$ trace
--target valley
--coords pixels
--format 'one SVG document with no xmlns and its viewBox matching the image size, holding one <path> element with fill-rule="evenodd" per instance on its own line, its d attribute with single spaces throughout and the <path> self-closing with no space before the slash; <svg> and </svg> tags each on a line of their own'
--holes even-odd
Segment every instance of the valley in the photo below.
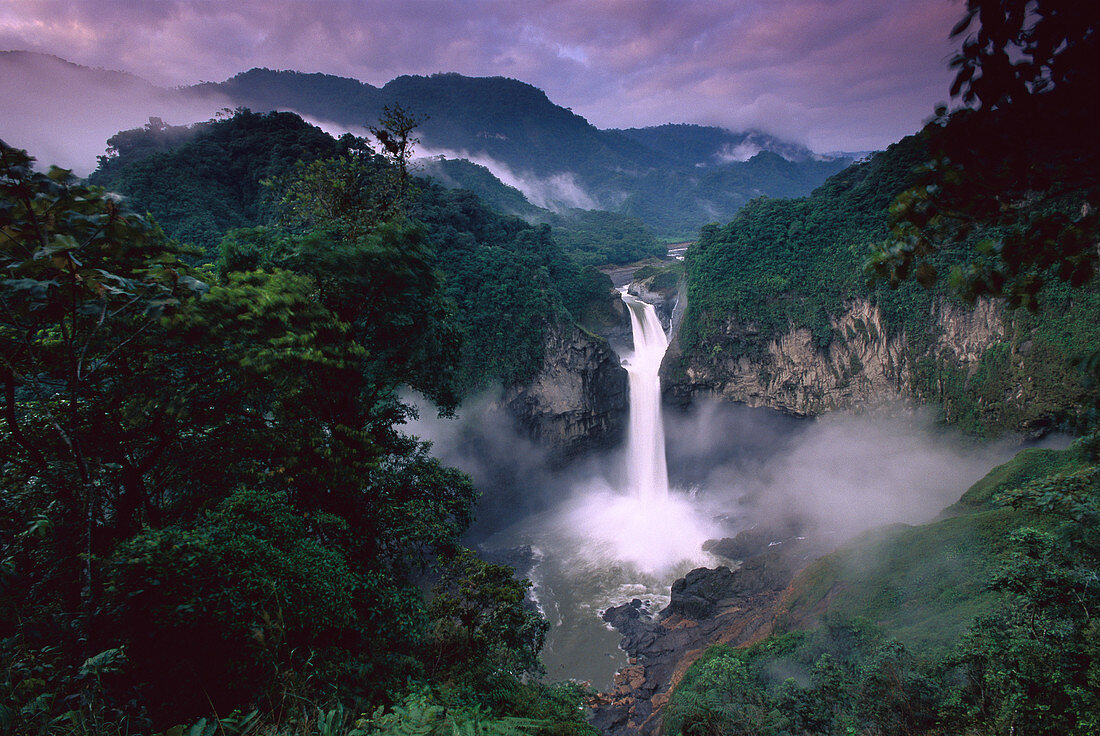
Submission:
<svg viewBox="0 0 1100 736">
<path fill-rule="evenodd" d="M 954 32 L 952 103 L 881 150 L 823 154 L 777 133 L 697 122 L 597 126 L 538 87 L 503 75 L 386 73 L 385 82 L 262 67 L 170 88 L 35 51 L 0 51 L 0 300 L 0 736 L 306 736 L 849 736 L 998 734 L 1089 736 L 1100 730 L 1100 537 L 1100 217 L 1094 94 L 1080 72 L 1097 53 L 1096 12 L 1054 0 L 1006 5 L 974 0 Z M 765 119 L 818 114 L 814 105 L 768 101 L 744 119 Z M 587 65 L 587 50 L 551 43 L 558 63 Z"/>
</svg>

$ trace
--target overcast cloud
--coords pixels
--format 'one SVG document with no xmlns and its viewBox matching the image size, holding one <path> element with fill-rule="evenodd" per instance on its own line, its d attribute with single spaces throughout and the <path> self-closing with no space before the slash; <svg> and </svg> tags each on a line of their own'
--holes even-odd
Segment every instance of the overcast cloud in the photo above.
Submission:
<svg viewBox="0 0 1100 736">
<path fill-rule="evenodd" d="M 963 10 L 959 0 L 451 0 L 246 0 L 0 0 L 0 49 L 41 51 L 84 65 L 127 71 L 163 87 L 221 80 L 255 66 L 337 74 L 379 85 L 398 75 L 453 71 L 472 76 L 503 75 L 542 87 L 555 103 L 571 108 L 601 128 L 684 122 L 715 124 L 737 130 L 754 127 L 807 144 L 817 151 L 878 149 L 918 129 L 937 103 L 946 99 L 951 76 L 946 63 L 953 48 L 946 35 Z"/>
</svg>

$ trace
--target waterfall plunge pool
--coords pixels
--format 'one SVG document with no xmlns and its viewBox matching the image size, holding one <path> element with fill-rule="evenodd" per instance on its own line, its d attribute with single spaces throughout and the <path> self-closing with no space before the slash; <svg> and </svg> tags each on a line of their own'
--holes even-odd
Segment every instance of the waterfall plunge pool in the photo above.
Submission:
<svg viewBox="0 0 1100 736">
<path fill-rule="evenodd" d="M 667 605 L 671 583 L 693 568 L 717 562 L 701 550 L 704 540 L 721 535 L 722 529 L 688 493 L 669 489 L 659 371 L 669 341 L 652 306 L 624 292 L 622 298 L 630 313 L 634 350 L 621 358 L 629 376 L 630 416 L 624 465 L 620 474 L 626 482 L 617 489 L 605 478 L 595 477 L 577 487 L 566 501 L 554 509 L 525 520 L 487 540 L 485 548 L 531 547 L 532 553 L 529 571 L 535 600 L 552 627 L 542 656 L 549 678 L 585 680 L 600 690 L 610 690 L 614 673 L 628 662 L 618 646 L 621 637 L 601 620 L 603 610 L 638 598 L 654 613 Z"/>
<path fill-rule="evenodd" d="M 936 425 L 933 415 L 901 407 L 855 415 L 837 413 L 812 420 L 795 419 L 770 410 L 717 401 L 700 401 L 686 414 L 661 415 L 657 378 L 645 384 L 657 413 L 633 412 L 626 448 L 588 457 L 566 468 L 551 469 L 545 454 L 490 400 L 464 405 L 458 421 L 433 419 L 429 407 L 409 427 L 410 432 L 434 442 L 433 456 L 470 474 L 484 494 L 469 541 L 495 558 L 515 565 L 520 575 L 533 580 L 536 600 L 552 625 L 543 655 L 549 680 L 576 679 L 607 691 L 615 671 L 627 663 L 618 635 L 599 618 L 603 609 L 639 598 L 653 614 L 668 604 L 670 584 L 694 567 L 727 564 L 700 551 L 703 540 L 731 536 L 754 525 L 798 527 L 805 534 L 826 534 L 837 542 L 863 530 L 890 522 L 921 523 L 931 519 L 995 465 L 1010 458 L 1020 446 L 1013 442 L 978 446 Z M 633 381 L 647 357 L 623 354 Z M 632 318 L 647 319 L 651 310 L 627 299 Z M 666 452 L 639 449 L 643 442 L 664 443 Z M 665 335 L 658 329 L 652 340 L 634 339 L 660 345 Z"/>
</svg>

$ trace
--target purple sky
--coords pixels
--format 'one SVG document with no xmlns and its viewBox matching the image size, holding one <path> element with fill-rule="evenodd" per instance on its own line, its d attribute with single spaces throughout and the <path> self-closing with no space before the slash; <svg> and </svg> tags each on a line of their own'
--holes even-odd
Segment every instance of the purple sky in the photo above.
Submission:
<svg viewBox="0 0 1100 736">
<path fill-rule="evenodd" d="M 454 71 L 471 76 L 500 75 L 520 79 L 544 89 L 553 102 L 569 107 L 601 128 L 680 122 L 715 124 L 734 129 L 755 127 L 802 142 L 819 151 L 881 148 L 918 129 L 938 101 L 946 101 L 951 75 L 945 63 L 953 48 L 946 35 L 963 10 L 957 0 L 316 0 L 0 0 L 0 49 L 41 50 L 84 65 L 129 71 L 162 86 L 221 80 L 254 66 L 346 75 L 379 85 L 398 75 Z"/>
</svg>

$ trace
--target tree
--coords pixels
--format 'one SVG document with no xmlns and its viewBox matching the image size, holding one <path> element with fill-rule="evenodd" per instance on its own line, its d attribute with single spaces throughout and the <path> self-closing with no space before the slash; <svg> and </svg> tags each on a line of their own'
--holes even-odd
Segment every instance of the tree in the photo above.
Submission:
<svg viewBox="0 0 1100 736">
<path fill-rule="evenodd" d="M 466 549 L 448 562 L 441 584 L 436 588 L 429 611 L 435 623 L 434 646 L 438 647 L 437 658 L 441 670 L 460 668 L 470 669 L 487 678 L 502 673 L 515 677 L 540 674 L 541 668 L 538 658 L 549 625 L 526 601 L 528 581 L 516 581 L 512 568 L 483 561 Z"/>
<path fill-rule="evenodd" d="M 107 701 L 147 731 L 146 711 L 162 728 L 213 703 L 223 712 L 293 681 L 312 687 L 309 651 L 321 652 L 328 682 L 357 670 L 360 691 L 375 697 L 416 670 L 408 655 L 426 634 L 425 603 L 409 580 L 441 550 L 451 550 L 469 522 L 474 493 L 468 478 L 428 457 L 426 446 L 397 432 L 408 410 L 396 400 L 396 387 L 410 381 L 440 302 L 420 231 L 406 224 L 383 222 L 356 240 L 333 240 L 331 231 L 288 238 L 286 251 L 262 254 L 261 270 L 194 269 L 153 222 L 126 209 L 100 189 L 79 184 L 65 171 L 35 174 L 25 153 L 3 146 L 0 162 L 0 556 L 4 598 L 0 610 L 0 648 L 11 673 L 46 672 L 31 689 L 3 679 L 18 713 L 41 713 L 74 701 L 102 716 Z M 81 661 L 116 651 L 111 677 L 81 680 Z M 162 667 L 159 659 L 171 648 L 178 666 Z"/>
<path fill-rule="evenodd" d="M 399 103 L 392 106 L 385 106 L 377 126 L 370 126 L 369 130 L 382 146 L 383 150 L 397 170 L 399 190 L 403 197 L 408 190 L 409 166 L 415 145 L 419 144 L 419 138 L 413 137 L 412 132 L 426 121 L 428 117 L 418 117 L 405 110 Z"/>
<path fill-rule="evenodd" d="M 973 260 L 952 272 L 953 287 L 969 299 L 987 295 L 1004 298 L 1009 305 L 1038 309 L 1039 291 L 1051 277 L 1079 286 L 1092 279 L 1097 271 L 1100 230 L 1100 156 L 1092 136 L 1100 105 L 1094 92 L 1092 70 L 1100 64 L 1100 8 L 1094 3 L 1079 3 L 1068 0 L 969 0 L 964 17 L 951 33 L 963 42 L 951 65 L 959 70 L 950 92 L 966 105 L 950 113 L 943 105 L 925 131 L 934 155 L 915 186 L 900 195 L 890 210 L 891 238 L 877 247 L 866 267 L 869 273 L 894 285 L 913 275 L 926 286 L 939 277 L 935 254 L 951 248 L 973 249 Z"/>
<path fill-rule="evenodd" d="M 67 535 L 83 540 L 83 594 L 86 610 L 92 590 L 92 554 L 98 551 L 97 532 L 108 525 L 121 535 L 130 532 L 147 516 L 149 499 L 144 479 L 165 451 L 175 424 L 171 405 L 158 403 L 166 379 L 146 371 L 150 362 L 143 352 L 167 315 L 198 298 L 206 287 L 180 258 L 181 252 L 153 223 L 118 204 L 101 189 L 80 185 L 67 171 L 54 167 L 47 175 L 35 173 L 29 156 L 0 142 L 0 376 L 4 397 L 0 459 L 13 466 L 12 475 L 48 485 L 56 495 L 57 521 Z"/>
</svg>

